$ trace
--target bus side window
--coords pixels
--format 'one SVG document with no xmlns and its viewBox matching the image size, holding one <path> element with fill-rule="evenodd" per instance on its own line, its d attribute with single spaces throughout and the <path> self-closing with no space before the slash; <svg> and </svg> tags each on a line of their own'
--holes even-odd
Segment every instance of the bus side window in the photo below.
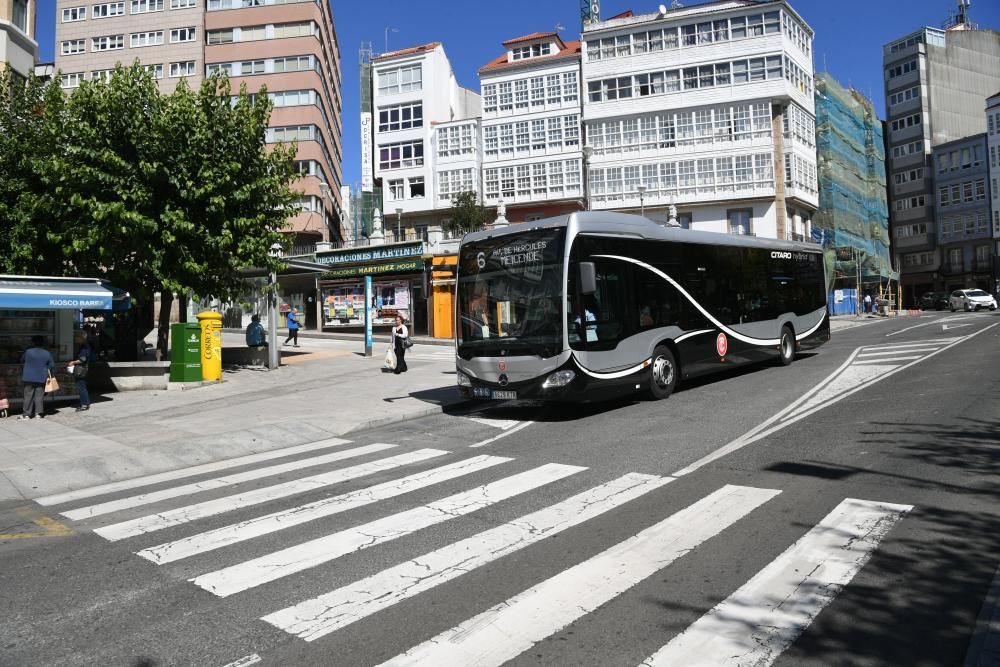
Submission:
<svg viewBox="0 0 1000 667">
<path fill-rule="evenodd" d="M 643 268 L 637 268 L 635 274 L 636 281 L 635 292 L 637 296 L 638 312 L 638 327 L 642 330 L 658 327 L 677 325 L 679 321 L 680 310 L 679 303 L 679 294 L 673 286 L 662 278 Z"/>
<path fill-rule="evenodd" d="M 629 325 L 628 314 L 629 310 L 628 289 L 628 266 L 623 266 L 618 261 L 600 260 L 595 262 L 597 289 L 596 294 L 584 296 L 582 300 L 582 312 L 576 316 L 579 332 L 588 349 L 612 349 L 623 339 L 632 333 L 637 327 Z"/>
</svg>

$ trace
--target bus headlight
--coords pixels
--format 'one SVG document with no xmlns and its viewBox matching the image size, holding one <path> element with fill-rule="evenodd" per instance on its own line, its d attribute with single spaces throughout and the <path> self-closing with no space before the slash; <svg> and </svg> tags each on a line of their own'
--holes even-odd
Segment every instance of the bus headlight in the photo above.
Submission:
<svg viewBox="0 0 1000 667">
<path fill-rule="evenodd" d="M 472 382 L 468 375 L 460 371 L 456 371 L 457 382 L 458 386 L 465 387 L 472 387 Z"/>
<path fill-rule="evenodd" d="M 575 377 L 575 372 L 571 370 L 561 370 L 552 373 L 547 377 L 542 386 L 542 388 L 555 388 L 562 387 L 570 383 Z"/>
</svg>

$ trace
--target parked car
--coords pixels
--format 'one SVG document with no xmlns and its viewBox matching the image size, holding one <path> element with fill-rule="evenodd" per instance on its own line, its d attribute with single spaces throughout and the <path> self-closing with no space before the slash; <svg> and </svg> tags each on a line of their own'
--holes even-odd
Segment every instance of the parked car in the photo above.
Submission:
<svg viewBox="0 0 1000 667">
<path fill-rule="evenodd" d="M 995 311 L 997 307 L 997 302 L 994 296 L 980 289 L 962 289 L 952 292 L 950 299 L 950 308 L 952 312 L 961 309 L 967 311 L 977 311 L 983 308 L 988 308 Z"/>
<path fill-rule="evenodd" d="M 938 310 L 943 310 L 950 307 L 950 295 L 946 292 L 928 292 L 921 296 L 919 302 L 919 306 L 921 310 L 927 310 L 931 309 Z"/>
</svg>

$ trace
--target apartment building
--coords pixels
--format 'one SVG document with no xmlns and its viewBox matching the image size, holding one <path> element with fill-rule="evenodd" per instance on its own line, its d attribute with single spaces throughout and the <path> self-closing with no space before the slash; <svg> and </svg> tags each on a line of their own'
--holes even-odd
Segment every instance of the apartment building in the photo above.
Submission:
<svg viewBox="0 0 1000 667">
<path fill-rule="evenodd" d="M 56 0 L 56 32 L 55 65 L 63 88 L 70 89 L 78 87 L 81 81 L 109 76 L 117 64 L 130 65 L 138 59 L 153 75 L 161 91 L 171 92 L 182 78 L 193 87 L 199 86 L 204 70 L 204 0 L 117 0 L 96 3 L 79 0 Z"/>
<path fill-rule="evenodd" d="M 993 250 L 987 150 L 987 135 L 984 133 L 937 145 L 932 154 L 936 194 L 937 243 L 943 259 L 939 268 L 943 288 L 947 291 L 969 287 L 976 287 L 989 291 L 993 290 Z M 923 205 L 923 195 L 913 195 L 907 198 L 898 197 L 893 205 L 898 212 Z M 912 252 L 903 257 L 913 257 Z M 906 228 L 901 225 L 897 230 Z"/>
<path fill-rule="evenodd" d="M 108 76 L 118 62 L 128 66 L 137 60 L 153 74 L 162 92 L 171 92 L 183 78 L 194 89 L 212 72 L 223 71 L 229 75 L 235 92 L 244 84 L 253 95 L 265 85 L 274 106 L 267 135 L 267 143 L 297 143 L 296 166 L 301 177 L 293 186 L 302 193 L 298 212 L 289 222 L 290 245 L 305 248 L 318 241 L 340 241 L 344 235 L 342 223 L 342 114 L 340 49 L 329 4 L 322 0 L 117 0 L 95 4 L 74 0 L 57 0 L 56 65 L 63 88 L 76 89 L 82 81 Z"/>
<path fill-rule="evenodd" d="M 580 86 L 580 45 L 578 41 L 564 42 L 557 32 L 537 32 L 502 42 L 506 51 L 479 70 L 483 107 L 483 194 L 486 205 L 496 206 L 503 201 L 509 222 L 524 222 L 585 209 L 583 184 L 582 101 Z"/>
<path fill-rule="evenodd" d="M 960 3 L 960 17 L 948 30 L 926 27 L 886 44 L 883 48 L 883 56 L 887 125 L 887 146 L 890 216 L 895 264 L 900 268 L 904 305 L 913 305 L 924 292 L 946 290 L 953 280 L 942 271 L 952 266 L 938 244 L 945 239 L 940 228 L 943 211 L 935 210 L 937 191 L 933 155 L 937 146 L 986 132 L 986 119 L 983 114 L 984 100 L 1000 89 L 1000 32 L 977 29 L 966 21 L 964 3 Z"/>
<path fill-rule="evenodd" d="M 35 35 L 37 0 L 0 0 L 0 68 L 8 67 L 19 76 L 26 78 L 33 70 L 38 58 L 38 46 Z"/>
<path fill-rule="evenodd" d="M 373 160 L 376 183 L 381 182 L 385 238 L 387 242 L 426 238 L 428 228 L 438 226 L 446 219 L 453 195 L 467 189 L 479 193 L 478 119 L 481 114 L 480 96 L 458 84 L 442 44 L 435 42 L 382 54 L 373 58 L 371 67 Z"/>
<path fill-rule="evenodd" d="M 588 148 L 588 188 L 591 208 L 642 212 L 648 217 L 693 229 L 788 239 L 810 239 L 812 218 L 818 206 L 812 54 L 813 31 L 787 1 L 724 0 L 637 15 L 630 12 L 584 26 L 582 73 L 585 95 L 583 112 Z"/>
<path fill-rule="evenodd" d="M 989 166 L 988 170 L 990 201 L 991 234 L 993 241 L 993 267 L 992 272 L 993 282 L 991 291 L 995 293 L 1000 292 L 1000 91 L 986 99 L 987 133 L 987 139 L 989 155 Z"/>
<path fill-rule="evenodd" d="M 204 72 L 207 76 L 219 70 L 228 74 L 235 92 L 244 84 L 250 93 L 257 94 L 264 86 L 274 106 L 267 134 L 267 143 L 297 143 L 296 165 L 301 178 L 294 187 L 303 193 L 299 203 L 300 212 L 290 220 L 295 245 L 305 247 L 317 241 L 341 242 L 345 236 L 342 195 L 342 137 L 341 54 L 329 3 L 324 0 L 208 0 L 204 21 Z"/>
</svg>

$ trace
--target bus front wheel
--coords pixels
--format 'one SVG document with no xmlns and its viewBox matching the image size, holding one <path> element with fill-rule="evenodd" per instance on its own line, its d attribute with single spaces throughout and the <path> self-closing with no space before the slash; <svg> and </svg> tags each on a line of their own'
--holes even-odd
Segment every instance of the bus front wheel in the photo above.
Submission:
<svg viewBox="0 0 1000 667">
<path fill-rule="evenodd" d="M 648 394 L 652 399 L 659 400 L 669 397 L 675 388 L 678 380 L 678 367 L 674 356 L 670 349 L 664 346 L 657 346 L 653 351 Z"/>
<path fill-rule="evenodd" d="M 787 366 L 793 362 L 795 355 L 795 338 L 792 329 L 787 326 L 782 328 L 779 344 L 779 357 L 778 361 L 781 366 Z"/>
</svg>

